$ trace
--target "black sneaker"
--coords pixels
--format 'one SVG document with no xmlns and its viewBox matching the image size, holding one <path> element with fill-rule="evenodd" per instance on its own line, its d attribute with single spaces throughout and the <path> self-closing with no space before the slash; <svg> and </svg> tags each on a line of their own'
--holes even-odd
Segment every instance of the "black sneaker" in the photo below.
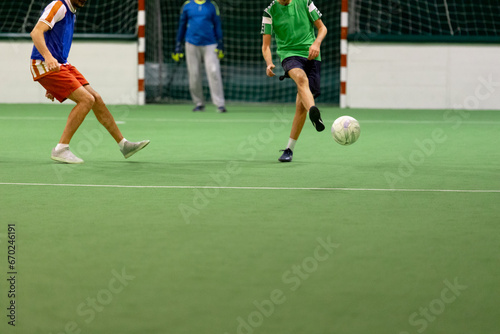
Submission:
<svg viewBox="0 0 500 334">
<path fill-rule="evenodd" d="M 319 110 L 316 106 L 312 106 L 309 111 L 309 117 L 313 125 L 319 133 L 325 129 L 325 127 L 321 118 L 321 115 Z"/>
<path fill-rule="evenodd" d="M 283 152 L 282 156 L 278 159 L 280 162 L 290 162 L 292 161 L 293 153 L 291 149 L 289 148 L 288 148 L 284 150 L 280 150 L 280 152 Z"/>
<path fill-rule="evenodd" d="M 205 106 L 203 105 L 198 105 L 191 111 L 195 112 L 199 111 L 203 111 L 205 110 Z"/>
<path fill-rule="evenodd" d="M 226 113 L 227 111 L 227 109 L 223 106 L 221 106 L 217 108 L 217 111 L 220 113 Z"/>
</svg>

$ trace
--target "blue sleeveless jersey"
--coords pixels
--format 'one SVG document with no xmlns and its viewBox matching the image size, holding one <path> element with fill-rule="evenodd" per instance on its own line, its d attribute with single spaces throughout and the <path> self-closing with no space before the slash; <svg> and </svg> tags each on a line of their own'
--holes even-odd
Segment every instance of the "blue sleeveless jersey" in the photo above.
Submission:
<svg viewBox="0 0 500 334">
<path fill-rule="evenodd" d="M 76 17 L 74 10 L 71 5 L 66 2 L 66 0 L 59 1 L 54 1 L 47 6 L 39 20 L 48 24 L 52 28 L 44 34 L 46 44 L 48 49 L 52 55 L 60 64 L 64 64 L 68 62 L 68 58 L 72 42 Z M 34 46 L 33 49 L 31 59 L 40 60 L 44 60 L 43 56 L 40 53 Z"/>
</svg>

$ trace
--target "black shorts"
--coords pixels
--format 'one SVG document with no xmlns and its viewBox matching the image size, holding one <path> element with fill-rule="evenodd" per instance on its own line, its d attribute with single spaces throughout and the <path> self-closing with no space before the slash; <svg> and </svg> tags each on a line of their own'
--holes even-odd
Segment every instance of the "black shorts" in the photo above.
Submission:
<svg viewBox="0 0 500 334">
<path fill-rule="evenodd" d="M 283 59 L 282 66 L 285 71 L 285 77 L 290 79 L 288 71 L 295 68 L 299 68 L 303 70 L 306 74 L 308 78 L 309 82 L 309 86 L 312 94 L 316 99 L 320 94 L 320 82 L 321 62 L 316 60 L 309 60 L 306 58 L 298 56 L 293 56 Z"/>
</svg>

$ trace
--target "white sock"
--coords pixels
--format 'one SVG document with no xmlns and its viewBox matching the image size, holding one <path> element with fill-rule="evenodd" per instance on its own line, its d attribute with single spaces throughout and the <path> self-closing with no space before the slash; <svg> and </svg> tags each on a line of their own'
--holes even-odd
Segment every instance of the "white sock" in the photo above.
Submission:
<svg viewBox="0 0 500 334">
<path fill-rule="evenodd" d="M 120 149 L 123 149 L 124 146 L 127 141 L 124 137 L 119 143 L 119 145 L 118 143 Z"/>
<path fill-rule="evenodd" d="M 290 148 L 293 152 L 294 150 L 294 148 L 297 141 L 291 138 L 289 138 L 289 140 L 287 148 Z"/>
<path fill-rule="evenodd" d="M 56 152 L 58 150 L 60 150 L 64 148 L 69 147 L 69 144 L 66 144 L 58 143 L 55 148 Z"/>
</svg>

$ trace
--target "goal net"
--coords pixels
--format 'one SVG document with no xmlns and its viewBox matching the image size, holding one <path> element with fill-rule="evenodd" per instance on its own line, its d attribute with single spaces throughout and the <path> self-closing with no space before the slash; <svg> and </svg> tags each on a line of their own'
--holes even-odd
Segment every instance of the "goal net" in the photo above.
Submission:
<svg viewBox="0 0 500 334">
<path fill-rule="evenodd" d="M 278 76 L 284 74 L 276 53 L 276 44 L 273 37 L 272 49 L 277 76 L 269 79 L 265 73 L 266 66 L 262 56 L 261 48 L 262 44 L 261 26 L 264 9 L 268 7 L 272 0 L 216 0 L 220 10 L 225 48 L 225 58 L 220 62 L 226 100 L 231 101 L 262 102 L 295 102 L 295 85 L 290 78 L 280 82 Z M 190 101 L 188 78 L 185 60 L 177 63 L 170 58 L 175 46 L 181 8 L 184 0 L 148 0 L 146 4 L 147 23 L 146 28 L 146 96 L 148 102 Z M 318 101 L 324 103 L 339 103 L 340 33 L 340 1 L 324 0 L 314 0 L 315 5 L 323 15 L 322 19 L 328 29 L 328 34 L 322 45 L 321 95 Z M 205 98 L 209 101 L 208 83 L 205 74 L 203 83 Z"/>
<path fill-rule="evenodd" d="M 393 39 L 398 36 L 415 37 L 423 41 L 437 40 L 442 41 L 458 41 L 462 39 L 469 41 L 497 41 L 500 34 L 500 2 L 496 0 L 428 0 L 424 1 L 406 0 L 378 1 L 370 0 L 350 0 L 349 5 L 350 18 L 349 27 L 349 33 L 370 38 L 376 38 L 381 35 L 382 38 Z"/>
<path fill-rule="evenodd" d="M 83 9 L 78 11 L 75 30 L 75 37 L 117 38 L 132 38 L 136 36 L 137 26 L 137 1 L 109 0 L 104 1 L 89 1 Z M 52 0 L 2 0 L 0 3 L 0 37 L 28 37 L 28 35 L 36 24 L 45 6 L 49 4 Z"/>
</svg>

